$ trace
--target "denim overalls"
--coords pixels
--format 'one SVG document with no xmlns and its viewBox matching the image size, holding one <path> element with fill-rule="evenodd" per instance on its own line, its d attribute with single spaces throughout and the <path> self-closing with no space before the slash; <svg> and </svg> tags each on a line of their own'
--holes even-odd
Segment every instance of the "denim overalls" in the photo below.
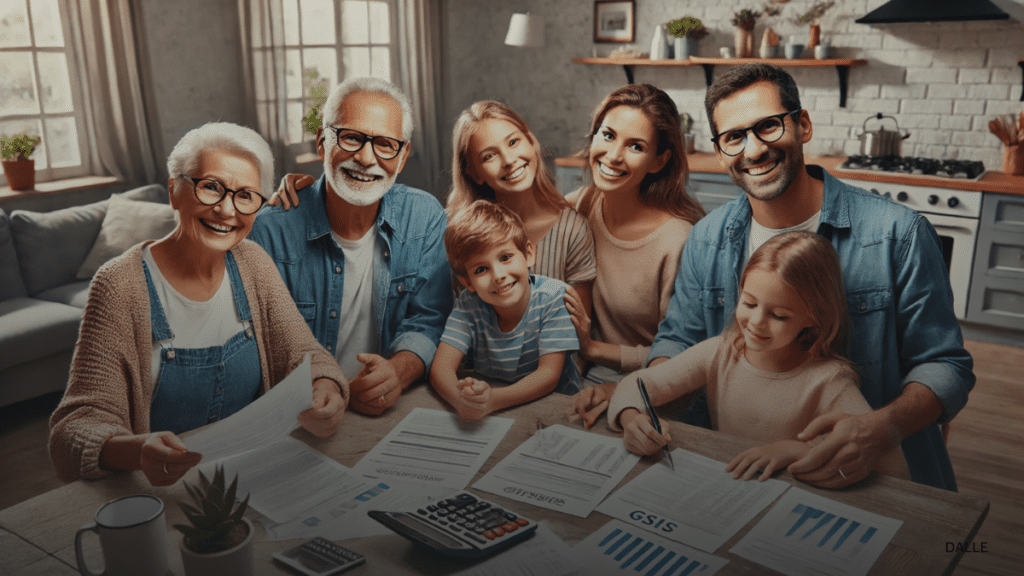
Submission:
<svg viewBox="0 0 1024 576">
<path fill-rule="evenodd" d="M 223 346 L 191 349 L 176 349 L 169 345 L 160 351 L 160 364 L 150 408 L 150 431 L 169 431 L 178 434 L 227 417 L 251 403 L 258 393 L 261 383 L 261 368 L 258 348 L 254 338 L 248 302 L 233 255 L 229 251 L 226 256 L 226 266 L 238 315 L 247 328 L 231 337 Z M 143 263 L 150 299 L 152 334 L 155 341 L 174 340 L 147 266 Z"/>
</svg>

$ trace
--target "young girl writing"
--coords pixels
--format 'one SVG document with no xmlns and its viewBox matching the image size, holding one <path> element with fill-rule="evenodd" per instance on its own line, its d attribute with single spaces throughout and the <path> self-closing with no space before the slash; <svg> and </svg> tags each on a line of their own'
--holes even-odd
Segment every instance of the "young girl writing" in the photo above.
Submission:
<svg viewBox="0 0 1024 576">
<path fill-rule="evenodd" d="M 535 247 L 536 262 L 530 269 L 531 273 L 563 281 L 575 288 L 581 299 L 589 304 L 591 283 L 595 276 L 594 241 L 585 218 L 575 211 L 556 189 L 547 167 L 542 160 L 539 143 L 523 119 L 507 105 L 494 101 L 480 101 L 475 103 L 461 113 L 454 125 L 452 141 L 453 150 L 452 165 L 453 183 L 447 201 L 449 220 L 460 210 L 480 199 L 490 200 L 511 209 L 523 221 L 529 242 Z"/>
<path fill-rule="evenodd" d="M 706 385 L 713 429 L 767 443 L 739 454 L 725 468 L 737 478 L 749 479 L 760 471 L 759 480 L 767 480 L 774 472 L 790 465 L 808 452 L 813 444 L 796 440 L 797 435 L 816 416 L 834 411 L 856 414 L 871 411 L 859 390 L 859 379 L 851 363 L 844 356 L 849 324 L 841 270 L 837 254 L 827 240 L 811 232 L 788 232 L 771 238 L 751 256 L 740 279 L 740 297 L 733 324 L 720 336 L 703 341 L 664 363 L 630 375 L 619 384 L 607 410 L 610 426 L 623 429 L 627 449 L 642 456 L 656 453 L 670 440 L 667 425 L 663 424 L 664 435 L 656 432 L 644 412 L 636 380 L 644 381 L 653 405 L 664 404 Z M 881 457 L 875 471 L 909 479 L 909 471 L 899 446 Z"/>
<path fill-rule="evenodd" d="M 596 109 L 592 122 L 585 175 L 588 185 L 568 197 L 588 219 L 595 241 L 597 272 L 593 292 L 593 333 L 591 329 L 591 306 L 570 289 L 565 300 L 579 336 L 581 357 L 598 365 L 587 374 L 588 381 L 612 383 L 583 390 L 574 400 L 588 427 L 604 409 L 620 377 L 643 366 L 672 294 L 682 248 L 693 224 L 705 214 L 702 208 L 684 189 L 687 170 L 677 109 L 671 98 L 660 89 L 647 85 L 626 85 L 610 94 Z"/>
</svg>

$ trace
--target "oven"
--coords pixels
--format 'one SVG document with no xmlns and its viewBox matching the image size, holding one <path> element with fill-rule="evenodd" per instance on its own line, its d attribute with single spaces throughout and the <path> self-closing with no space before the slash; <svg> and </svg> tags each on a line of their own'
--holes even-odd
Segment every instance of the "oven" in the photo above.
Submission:
<svg viewBox="0 0 1024 576">
<path fill-rule="evenodd" d="M 886 197 L 893 201 L 912 208 L 927 218 L 939 236 L 954 298 L 953 306 L 957 318 L 965 319 L 974 252 L 980 218 L 982 193 L 946 188 L 868 181 L 849 178 L 840 178 L 844 182 Z"/>
</svg>

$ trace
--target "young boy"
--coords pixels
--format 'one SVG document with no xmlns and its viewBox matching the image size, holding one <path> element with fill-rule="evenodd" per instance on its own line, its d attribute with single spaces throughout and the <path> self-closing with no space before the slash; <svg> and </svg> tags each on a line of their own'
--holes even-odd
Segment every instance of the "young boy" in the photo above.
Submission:
<svg viewBox="0 0 1024 576">
<path fill-rule="evenodd" d="M 431 383 L 441 396 L 452 405 L 463 418 L 477 420 L 492 412 L 533 400 L 555 391 L 573 395 L 581 389 L 581 380 L 575 365 L 567 356 L 579 348 L 576 333 L 563 300 L 566 285 L 561 281 L 529 274 L 528 268 L 534 264 L 535 253 L 520 218 L 506 207 L 480 199 L 454 215 L 448 224 L 444 237 L 448 260 L 457 278 L 467 288 L 459 296 L 448 320 L 430 370 Z M 474 373 L 509 385 L 493 387 L 486 382 L 472 377 L 458 379 L 456 372 L 462 360 L 472 348 Z"/>
</svg>

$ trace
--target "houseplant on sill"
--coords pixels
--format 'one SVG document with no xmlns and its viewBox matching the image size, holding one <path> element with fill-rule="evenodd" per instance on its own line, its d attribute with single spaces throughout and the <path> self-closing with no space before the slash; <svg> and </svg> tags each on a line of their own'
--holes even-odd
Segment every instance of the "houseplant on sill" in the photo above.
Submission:
<svg viewBox="0 0 1024 576">
<path fill-rule="evenodd" d="M 674 58 L 677 60 L 684 60 L 697 55 L 698 46 L 697 42 L 710 34 L 700 20 L 689 16 L 685 16 L 677 20 L 670 21 L 667 25 L 669 33 L 674 36 Z"/>
<path fill-rule="evenodd" d="M 172 526 L 183 534 L 180 550 L 186 576 L 254 576 L 254 566 L 252 544 L 254 527 L 251 522 L 243 517 L 248 501 L 248 494 L 236 508 L 237 474 L 226 490 L 223 466 L 217 465 L 212 482 L 200 471 L 200 486 L 184 484 L 196 507 L 182 502 L 181 508 L 191 525 L 177 524 Z"/>
<path fill-rule="evenodd" d="M 32 137 L 25 134 L 19 134 L 11 137 L 0 137 L 0 156 L 2 156 L 2 168 L 7 181 L 7 185 L 13 190 L 29 190 L 34 188 L 35 176 L 34 159 L 27 158 L 33 153 L 35 148 L 41 141 L 40 137 Z"/>
<path fill-rule="evenodd" d="M 807 12 L 797 18 L 795 22 L 799 25 L 809 25 L 807 46 L 812 49 L 816 47 L 820 42 L 821 34 L 820 20 L 828 10 L 834 6 L 836 2 L 833 0 L 817 1 L 809 8 Z"/>
</svg>

